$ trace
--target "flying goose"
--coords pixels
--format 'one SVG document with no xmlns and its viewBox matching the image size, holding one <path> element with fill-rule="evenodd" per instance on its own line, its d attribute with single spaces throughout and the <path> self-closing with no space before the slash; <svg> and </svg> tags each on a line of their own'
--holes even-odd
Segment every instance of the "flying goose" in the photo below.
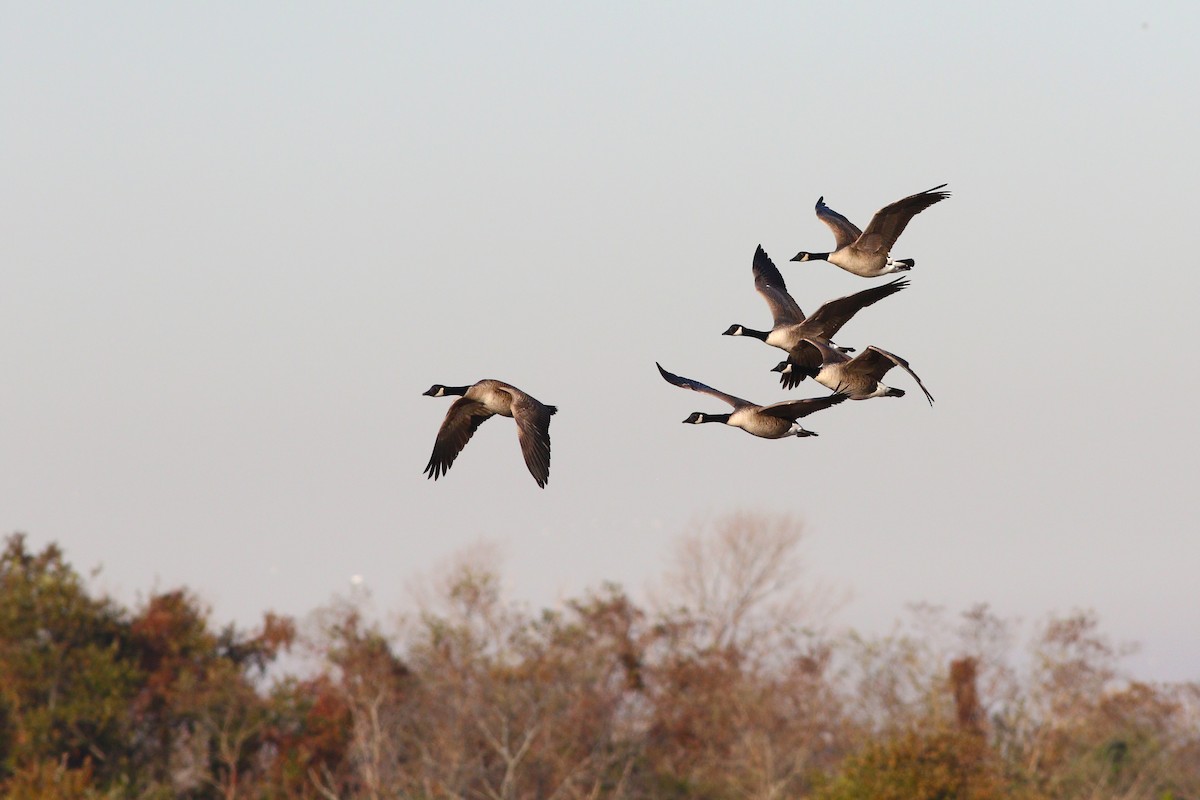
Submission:
<svg viewBox="0 0 1200 800">
<path fill-rule="evenodd" d="M 798 419 L 846 400 L 847 394 L 837 393 L 822 397 L 783 402 L 762 406 L 722 392 L 697 381 L 675 375 L 667 371 L 656 363 L 660 373 L 666 381 L 676 386 L 711 395 L 733 406 L 733 412 L 726 414 L 709 414 L 695 412 L 682 422 L 693 424 L 719 422 L 736 427 L 761 438 L 778 439 L 793 435 L 798 437 L 815 436 L 819 434 L 799 426 Z"/>
<path fill-rule="evenodd" d="M 872 345 L 852 359 L 837 349 L 815 339 L 807 340 L 822 353 L 823 361 L 821 368 L 814 377 L 817 382 L 836 392 L 846 393 L 852 400 L 863 400 L 875 397 L 904 397 L 905 391 L 884 385 L 881 381 L 888 371 L 897 366 L 905 370 L 917 382 L 931 406 L 935 400 L 905 359 Z M 772 371 L 781 372 L 781 383 L 788 387 L 789 376 L 794 368 L 789 359 L 779 363 Z"/>
<path fill-rule="evenodd" d="M 760 244 L 755 253 L 752 265 L 755 288 L 766 302 L 773 316 L 773 328 L 769 331 L 755 330 L 739 324 L 731 325 L 722 335 L 753 337 L 788 352 L 793 368 L 788 375 L 788 389 L 809 377 L 815 376 L 823 363 L 820 351 L 805 341 L 806 337 L 828 342 L 852 316 L 862 309 L 905 288 L 908 284 L 907 279 L 902 278 L 827 302 L 807 318 L 787 290 L 783 277 Z M 851 348 L 838 348 L 844 352 L 852 352 Z"/>
<path fill-rule="evenodd" d="M 527 467 L 539 486 L 544 488 L 548 478 L 550 459 L 550 442 L 548 430 L 550 419 L 558 410 L 555 406 L 544 404 L 514 386 L 493 379 L 484 379 L 470 386 L 454 387 L 436 384 L 422 394 L 435 397 L 454 395 L 461 396 L 450 407 L 438 432 L 430 459 L 425 469 L 427 476 L 435 480 L 446 473 L 479 426 L 495 414 L 513 418 L 516 423 L 519 441 Z"/>
<path fill-rule="evenodd" d="M 863 277 L 875 277 L 897 271 L 911 269 L 916 262 L 912 259 L 892 260 L 890 250 L 911 219 L 926 208 L 950 196 L 950 191 L 939 191 L 948 184 L 943 184 L 929 190 L 912 195 L 887 205 L 875 213 L 865 231 L 861 231 L 844 216 L 826 206 L 822 196 L 816 203 L 815 210 L 817 217 L 830 227 L 835 237 L 836 250 L 822 253 L 799 252 L 791 261 L 825 260 L 843 269 Z"/>
</svg>

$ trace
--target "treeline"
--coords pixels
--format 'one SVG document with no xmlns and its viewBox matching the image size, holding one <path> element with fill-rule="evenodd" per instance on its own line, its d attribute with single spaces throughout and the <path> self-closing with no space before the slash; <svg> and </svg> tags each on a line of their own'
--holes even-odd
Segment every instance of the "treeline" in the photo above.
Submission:
<svg viewBox="0 0 1200 800">
<path fill-rule="evenodd" d="M 797 556 L 800 528 L 790 520 L 739 514 L 685 536 L 653 599 L 641 604 L 612 584 L 536 614 L 503 598 L 492 558 L 464 558 L 431 583 L 416 613 L 386 629 L 354 598 L 336 600 L 302 623 L 268 613 L 256 630 L 215 629 L 203 604 L 187 590 L 154 593 L 132 609 L 93 594 L 55 545 L 34 553 L 21 535 L 9 536 L 0 563 L 0 793 L 9 798 L 474 798 L 493 800 L 814 798 L 818 800 L 1200 798 L 1200 685 L 1150 685 L 1125 679 L 1118 668 L 1123 651 L 1109 642 L 1088 613 L 1051 618 L 1028 635 L 982 606 L 958 617 L 918 608 L 890 636 L 866 637 L 830 631 L 825 591 L 805 587 Z"/>
</svg>

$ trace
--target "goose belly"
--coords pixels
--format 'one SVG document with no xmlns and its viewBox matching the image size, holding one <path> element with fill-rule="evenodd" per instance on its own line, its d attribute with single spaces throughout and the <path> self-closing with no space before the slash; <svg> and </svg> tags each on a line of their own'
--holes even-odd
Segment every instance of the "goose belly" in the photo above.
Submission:
<svg viewBox="0 0 1200 800">
<path fill-rule="evenodd" d="M 793 423 L 780 418 L 767 416 L 747 410 L 733 412 L 727 424 L 737 427 L 755 436 L 774 439 L 783 437 L 788 435 Z"/>
<path fill-rule="evenodd" d="M 887 261 L 887 253 L 870 254 L 851 248 L 845 248 L 830 254 L 828 261 L 841 268 L 864 277 L 873 277 L 884 273 Z"/>
<path fill-rule="evenodd" d="M 832 391 L 845 393 L 853 400 L 860 400 L 875 396 L 872 392 L 880 387 L 878 383 L 854 374 L 848 374 L 837 365 L 826 366 L 820 370 L 815 379 L 818 383 Z"/>
<path fill-rule="evenodd" d="M 843 378 L 842 371 L 835 365 L 827 365 L 822 367 L 814 378 L 818 383 L 832 391 L 844 390 L 843 385 Z"/>
<path fill-rule="evenodd" d="M 512 417 L 512 396 L 507 392 L 491 387 L 473 388 L 466 393 L 469 398 L 480 403 L 491 413 L 507 417 Z"/>
</svg>

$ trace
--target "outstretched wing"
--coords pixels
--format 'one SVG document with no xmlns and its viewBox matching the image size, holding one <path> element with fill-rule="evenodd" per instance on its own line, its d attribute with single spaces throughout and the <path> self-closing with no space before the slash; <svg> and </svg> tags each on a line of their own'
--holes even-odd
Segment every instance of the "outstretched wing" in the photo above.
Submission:
<svg viewBox="0 0 1200 800">
<path fill-rule="evenodd" d="M 816 203 L 815 210 L 816 216 L 831 229 L 835 237 L 836 249 L 840 249 L 853 243 L 862 235 L 862 231 L 844 216 L 825 205 L 822 196 Z"/>
<path fill-rule="evenodd" d="M 907 278 L 900 278 L 883 285 L 870 288 L 828 302 L 823 305 L 808 318 L 806 330 L 810 330 L 815 334 L 827 338 L 832 338 L 848 320 L 860 310 L 884 298 L 902 290 L 909 285 Z"/>
<path fill-rule="evenodd" d="M 452 404 L 438 432 L 430 459 L 425 469 L 426 476 L 435 480 L 446 473 L 479 426 L 494 414 L 477 401 L 462 396 Z"/>
<path fill-rule="evenodd" d="M 543 404 L 522 393 L 515 397 L 512 407 L 513 416 L 518 429 L 518 439 L 528 468 L 538 485 L 543 488 L 548 480 L 550 461 L 550 441 L 548 429 L 551 416 L 557 412 L 557 407 Z"/>
<path fill-rule="evenodd" d="M 727 394 L 697 381 L 676 375 L 667 371 L 656 362 L 661 375 L 665 380 L 675 386 L 707 394 L 722 400 L 735 408 L 751 405 L 756 405 L 743 399 Z"/>
<path fill-rule="evenodd" d="M 794 299 L 787 291 L 783 277 L 760 244 L 755 253 L 752 266 L 755 288 L 767 303 L 771 311 L 775 327 L 799 323 L 805 320 L 804 314 Z"/>
<path fill-rule="evenodd" d="M 878 381 L 894 366 L 898 366 L 907 372 L 917 383 L 925 395 L 929 403 L 933 405 L 934 399 L 919 377 L 911 368 L 906 360 L 896 355 L 872 345 L 866 348 L 863 352 L 846 364 L 846 368 L 868 375 Z"/>
<path fill-rule="evenodd" d="M 934 204 L 950 197 L 950 191 L 939 191 L 947 185 L 943 184 L 928 190 L 915 194 L 894 202 L 877 211 L 857 243 L 856 248 L 872 253 L 889 252 L 911 219 L 917 214 Z"/>
<path fill-rule="evenodd" d="M 760 413 L 793 421 L 842 402 L 849 398 L 845 393 L 836 392 L 827 396 L 791 401 L 786 401 L 765 406 L 760 409 Z"/>
</svg>

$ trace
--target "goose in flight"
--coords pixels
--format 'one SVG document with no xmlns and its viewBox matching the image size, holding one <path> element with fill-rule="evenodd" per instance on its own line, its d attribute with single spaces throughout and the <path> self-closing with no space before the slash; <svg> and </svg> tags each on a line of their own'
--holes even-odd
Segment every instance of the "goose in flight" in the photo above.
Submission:
<svg viewBox="0 0 1200 800">
<path fill-rule="evenodd" d="M 656 363 L 661 375 L 668 382 L 676 386 L 710 395 L 731 405 L 734 410 L 727 414 L 706 414 L 702 412 L 695 412 L 682 422 L 693 424 L 719 422 L 738 428 L 761 438 L 776 439 L 792 436 L 802 437 L 819 435 L 812 431 L 805 429 L 798 423 L 798 419 L 846 400 L 847 394 L 837 393 L 822 397 L 783 402 L 762 406 L 717 390 L 697 381 L 676 375 L 667 371 Z"/>
<path fill-rule="evenodd" d="M 773 318 L 773 328 L 769 331 L 760 331 L 738 324 L 731 325 L 722 335 L 753 337 L 788 352 L 793 368 L 788 374 L 788 389 L 807 378 L 815 376 L 823 361 L 820 351 L 805 341 L 808 337 L 831 344 L 830 340 L 850 318 L 860 310 L 909 286 L 907 279 L 902 278 L 827 302 L 807 317 L 787 290 L 783 277 L 760 244 L 755 253 L 752 265 L 755 288 L 767 303 Z M 846 352 L 852 352 L 851 348 L 838 348 Z"/>
<path fill-rule="evenodd" d="M 550 419 L 558 410 L 555 406 L 544 404 L 514 386 L 497 380 L 486 379 L 469 386 L 454 387 L 436 384 L 422 394 L 435 397 L 454 395 L 461 396 L 450 407 L 438 432 L 430 459 L 425 469 L 427 476 L 435 480 L 446 473 L 479 426 L 489 418 L 497 414 L 513 418 L 517 426 L 518 437 L 527 467 L 539 486 L 544 488 L 548 478 L 550 459 L 550 440 L 548 430 Z"/>
<path fill-rule="evenodd" d="M 843 269 L 863 277 L 876 277 L 896 271 L 912 269 L 916 262 L 912 259 L 893 260 L 890 255 L 890 250 L 909 222 L 914 216 L 932 205 L 951 196 L 949 191 L 940 191 L 948 184 L 943 184 L 929 190 L 911 195 L 888 205 L 876 212 L 865 231 L 861 231 L 844 216 L 826 206 L 822 196 L 816 203 L 815 210 L 817 217 L 831 228 L 835 238 L 835 251 L 822 253 L 799 252 L 791 261 L 825 260 Z"/>
<path fill-rule="evenodd" d="M 932 407 L 934 399 L 906 360 L 875 346 L 869 346 L 860 354 L 851 358 L 836 348 L 829 346 L 818 340 L 811 339 L 807 341 L 821 352 L 823 360 L 822 366 L 814 377 L 817 382 L 834 391 L 847 394 L 852 400 L 863 400 L 875 397 L 904 397 L 905 391 L 884 385 L 880 380 L 894 367 L 901 367 L 917 382 Z M 790 359 L 779 363 L 772 371 L 781 372 L 781 383 L 788 387 L 789 376 L 793 369 Z"/>
</svg>

